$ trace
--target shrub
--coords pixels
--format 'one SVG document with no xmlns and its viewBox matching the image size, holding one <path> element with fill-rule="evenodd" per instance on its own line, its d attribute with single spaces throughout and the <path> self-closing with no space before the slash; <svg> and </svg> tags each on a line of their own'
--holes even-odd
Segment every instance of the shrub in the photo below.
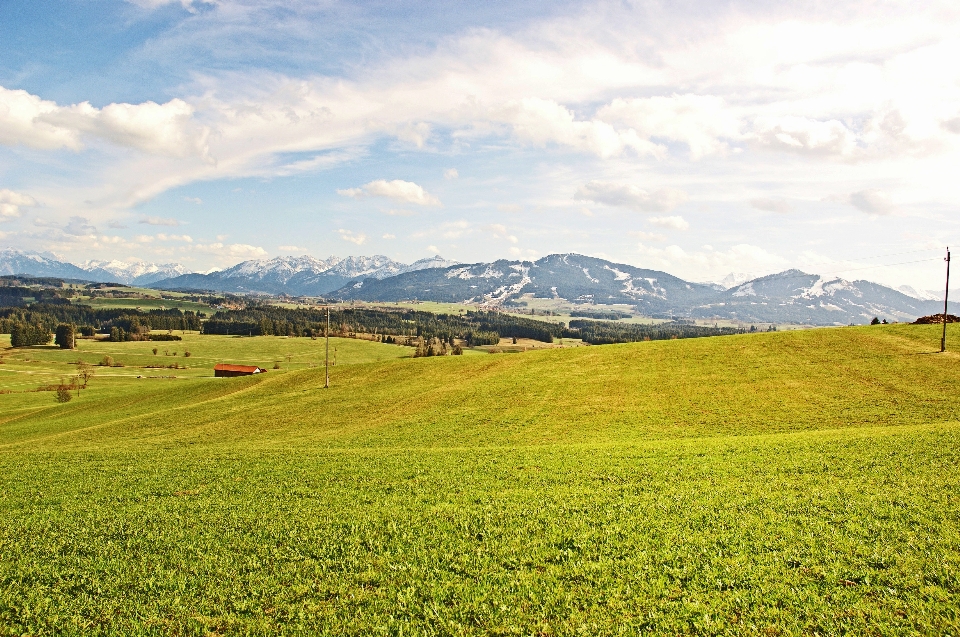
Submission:
<svg viewBox="0 0 960 637">
<path fill-rule="evenodd" d="M 72 395 L 68 386 L 62 384 L 57 388 L 56 395 L 56 399 L 58 403 L 67 403 L 72 399 Z"/>
<path fill-rule="evenodd" d="M 144 337 L 146 340 L 155 341 L 181 341 L 182 337 L 177 335 L 167 334 L 145 334 Z"/>
<path fill-rule="evenodd" d="M 280 369 L 280 367 L 279 362 L 275 362 L 273 369 L 276 370 Z"/>
<path fill-rule="evenodd" d="M 184 357 L 189 357 L 191 356 L 191 352 L 187 351 L 184 352 Z"/>
<path fill-rule="evenodd" d="M 99 364 L 102 366 L 111 367 L 114 365 L 114 359 L 110 356 L 108 355 L 103 358 Z"/>
<path fill-rule="evenodd" d="M 157 355 L 158 351 L 158 348 L 154 347 L 152 350 L 153 355 Z"/>
</svg>

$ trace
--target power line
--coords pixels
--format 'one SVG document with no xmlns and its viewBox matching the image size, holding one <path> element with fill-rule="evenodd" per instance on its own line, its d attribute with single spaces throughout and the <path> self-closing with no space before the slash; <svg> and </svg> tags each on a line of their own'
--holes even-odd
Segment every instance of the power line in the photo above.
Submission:
<svg viewBox="0 0 960 637">
<path fill-rule="evenodd" d="M 940 257 L 885 264 L 878 264 L 854 268 L 848 268 L 837 270 L 830 270 L 823 272 L 804 273 L 795 277 L 782 277 L 785 278 L 800 278 L 816 274 L 821 276 L 826 275 L 885 267 L 893 267 L 893 266 L 927 262 L 939 260 Z M 930 252 L 936 249 L 924 249 L 888 254 L 837 260 L 827 262 L 823 262 L 823 265 L 838 263 L 852 263 L 870 259 L 881 258 L 926 252 Z M 742 272 L 741 274 L 755 278 L 761 278 L 764 276 L 771 276 L 763 273 L 769 272 L 769 270 L 756 270 L 752 272 Z M 816 268 L 817 264 L 807 264 L 802 267 Z"/>
<path fill-rule="evenodd" d="M 937 257 L 933 258 L 886 264 L 878 264 L 871 266 L 867 266 L 856 268 L 851 268 L 840 270 L 836 270 L 818 273 L 820 276 L 855 271 L 879 268 L 882 267 L 893 267 L 893 266 L 927 262 L 941 260 Z"/>
</svg>

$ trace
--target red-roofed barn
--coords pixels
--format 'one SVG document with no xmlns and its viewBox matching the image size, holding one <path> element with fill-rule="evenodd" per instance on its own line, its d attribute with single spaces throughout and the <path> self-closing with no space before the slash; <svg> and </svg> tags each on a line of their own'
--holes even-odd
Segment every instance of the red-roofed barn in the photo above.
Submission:
<svg viewBox="0 0 960 637">
<path fill-rule="evenodd" d="M 216 377 L 231 377 L 251 375 L 266 372 L 267 370 L 256 366 L 252 366 L 225 364 L 217 364 L 214 369 Z"/>
</svg>

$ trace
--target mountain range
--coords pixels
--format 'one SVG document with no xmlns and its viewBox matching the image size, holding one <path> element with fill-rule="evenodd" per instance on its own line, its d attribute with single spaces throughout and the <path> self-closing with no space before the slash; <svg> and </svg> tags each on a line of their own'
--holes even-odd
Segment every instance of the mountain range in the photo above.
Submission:
<svg viewBox="0 0 960 637">
<path fill-rule="evenodd" d="M 50 255 L 3 248 L 0 252 L 0 274 L 15 274 L 131 284 L 169 290 L 184 289 L 240 293 L 281 294 L 382 302 L 414 299 L 447 302 L 472 302 L 491 306 L 524 305 L 529 297 L 561 299 L 583 305 L 627 305 L 643 316 L 738 320 L 746 322 L 785 322 L 821 325 L 863 323 L 875 316 L 900 321 L 943 311 L 937 292 L 919 292 L 906 286 L 898 290 L 867 281 L 850 281 L 792 270 L 754 279 L 734 273 L 719 283 L 692 283 L 662 272 L 575 254 L 553 254 L 534 261 L 499 260 L 489 263 L 461 264 L 436 256 L 407 265 L 381 255 L 320 259 L 307 256 L 245 261 L 227 269 L 205 273 L 190 273 L 180 264 L 150 264 L 138 261 L 89 261 L 76 266 Z"/>
<path fill-rule="evenodd" d="M 602 305 L 623 304 L 633 306 L 642 316 L 738 320 L 746 322 L 785 322 L 820 325 L 840 325 L 869 322 L 874 316 L 902 322 L 943 310 L 941 302 L 915 298 L 897 290 L 867 281 L 852 281 L 791 270 L 747 281 L 726 289 L 721 285 L 688 282 L 666 273 L 574 254 L 549 255 L 536 261 L 502 261 L 428 269 L 378 279 L 374 278 L 353 282 L 330 294 L 334 298 L 369 301 L 396 301 L 404 299 L 481 303 L 487 305 L 522 304 L 524 296 L 563 299 L 571 302 Z"/>
<path fill-rule="evenodd" d="M 226 292 L 307 295 L 313 296 L 327 294 L 354 280 L 366 278 L 383 278 L 424 268 L 446 267 L 458 263 L 436 256 L 419 260 L 409 265 L 397 262 L 383 255 L 320 259 L 306 255 L 298 257 L 279 257 L 267 260 L 248 260 L 226 269 L 205 273 L 190 272 L 180 264 L 152 264 L 139 261 L 89 261 L 76 265 L 60 260 L 55 255 L 0 248 L 0 275 L 23 275 L 72 279 L 96 282 L 111 282 L 162 289 L 190 289 Z"/>
<path fill-rule="evenodd" d="M 350 257 L 342 259 L 336 257 L 320 260 L 309 256 L 295 257 L 280 257 L 269 260 L 257 260 L 247 261 L 227 269 L 206 274 L 185 274 L 154 283 L 153 287 L 161 289 L 194 289 L 241 293 L 288 294 L 298 296 L 317 296 L 329 294 L 352 281 L 367 279 L 382 279 L 427 268 L 442 268 L 456 264 L 437 256 L 421 260 L 409 265 L 397 262 L 381 255 L 370 256 Z"/>
<path fill-rule="evenodd" d="M 151 264 L 140 261 L 126 262 L 117 260 L 109 261 L 87 261 L 80 265 L 76 265 L 60 260 L 54 255 L 5 248 L 0 250 L 0 275 L 26 275 L 38 277 L 51 277 L 96 282 L 113 282 L 131 285 L 146 286 L 158 281 L 183 274 L 186 270 L 181 264 Z"/>
</svg>

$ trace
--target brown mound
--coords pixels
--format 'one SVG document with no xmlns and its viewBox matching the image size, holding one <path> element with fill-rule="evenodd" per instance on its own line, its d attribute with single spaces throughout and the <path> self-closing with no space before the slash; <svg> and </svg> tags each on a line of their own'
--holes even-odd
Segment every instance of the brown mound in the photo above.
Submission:
<svg viewBox="0 0 960 637">
<path fill-rule="evenodd" d="M 934 315 L 926 316 L 918 318 L 913 324 L 943 324 L 943 314 L 936 314 Z M 946 323 L 960 323 L 960 317 L 950 314 L 946 314 Z"/>
</svg>

